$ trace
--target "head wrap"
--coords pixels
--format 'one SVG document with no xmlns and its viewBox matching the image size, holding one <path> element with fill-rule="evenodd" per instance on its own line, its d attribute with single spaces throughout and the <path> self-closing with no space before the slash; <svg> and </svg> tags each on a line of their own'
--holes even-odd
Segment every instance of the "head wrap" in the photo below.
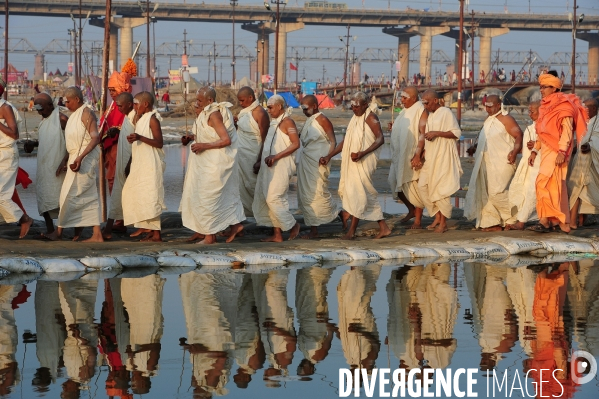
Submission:
<svg viewBox="0 0 599 399">
<path fill-rule="evenodd" d="M 110 78 L 109 77 L 108 86 L 110 88 L 114 88 L 117 92 L 118 95 L 124 92 L 132 93 L 132 87 L 130 83 L 131 76 L 125 72 L 120 72 L 114 71 Z"/>
<path fill-rule="evenodd" d="M 547 73 L 546 73 L 539 75 L 539 84 L 542 86 L 551 86 L 555 88 L 560 89 L 562 88 L 562 82 L 559 78 Z"/>
</svg>

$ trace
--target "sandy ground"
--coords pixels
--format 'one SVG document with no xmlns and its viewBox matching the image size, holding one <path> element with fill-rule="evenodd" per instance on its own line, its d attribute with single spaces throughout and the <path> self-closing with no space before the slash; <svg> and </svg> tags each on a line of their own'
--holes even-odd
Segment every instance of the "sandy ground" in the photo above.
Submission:
<svg viewBox="0 0 599 399">
<path fill-rule="evenodd" d="M 252 218 L 245 225 L 246 236 L 237 239 L 231 244 L 225 244 L 221 237 L 218 244 L 203 248 L 213 250 L 240 250 L 277 251 L 300 250 L 312 251 L 318 248 L 336 248 L 349 247 L 372 248 L 389 248 L 399 244 L 421 244 L 427 242 L 454 240 L 470 240 L 483 238 L 491 234 L 497 234 L 515 237 L 540 237 L 534 232 L 517 232 L 485 233 L 472 231 L 473 224 L 465 220 L 460 209 L 455 208 L 453 218 L 450 222 L 450 231 L 442 235 L 423 230 L 410 230 L 407 225 L 400 224 L 401 215 L 384 214 L 392 231 L 392 236 L 379 240 L 373 240 L 377 225 L 372 222 L 361 223 L 358 232 L 358 238 L 353 241 L 341 241 L 336 238 L 341 235 L 341 225 L 339 221 L 320 228 L 322 238 L 317 240 L 301 240 L 287 241 L 281 244 L 263 243 L 258 241 L 267 235 L 269 230 L 255 225 Z M 176 213 L 164 213 L 163 218 L 163 238 L 166 242 L 157 244 L 137 242 L 126 236 L 116 234 L 110 242 L 95 244 L 68 241 L 52 242 L 33 238 L 45 229 L 41 220 L 37 221 L 26 239 L 18 240 L 18 225 L 0 225 L 0 256 L 15 255 L 77 257 L 90 255 L 134 253 L 147 253 L 174 247 L 188 249 L 201 249 L 199 245 L 184 242 L 193 233 L 182 227 L 180 215 Z M 479 111 L 466 111 L 463 115 L 463 135 L 467 138 L 474 138 L 485 120 L 486 113 Z M 185 129 L 185 117 L 165 118 L 161 125 L 168 127 L 164 133 L 169 141 L 176 142 Z M 378 192 L 389 192 L 387 180 L 389 169 L 389 160 L 381 160 L 373 179 Z M 350 111 L 336 110 L 325 110 L 335 127 L 341 132 L 351 117 Z M 38 125 L 40 118 L 35 112 L 24 112 L 30 138 L 36 138 Z M 473 158 L 462 158 L 464 173 L 462 180 L 462 187 L 466 186 L 469 180 L 473 164 Z M 596 235 L 597 230 L 592 226 L 575 231 L 572 235 L 590 237 Z M 515 116 L 523 129 L 530 122 L 526 115 L 515 112 Z M 380 118 L 384 129 L 391 120 L 391 111 L 384 111 Z M 294 110 L 293 118 L 301 125 L 307 119 L 298 110 Z M 332 189 L 336 191 L 338 184 L 338 177 L 331 180 Z M 86 229 L 83 234 L 84 238 L 91 235 L 91 229 Z M 460 190 L 455 197 L 465 197 L 465 191 Z M 191 115 L 186 123 L 190 128 L 193 121 Z M 337 162 L 333 167 L 333 171 L 338 170 L 339 166 Z M 425 218 L 425 223 L 430 223 L 433 219 Z M 560 233 L 552 233 L 551 236 L 560 237 Z M 297 214 L 297 219 L 302 222 L 302 216 Z M 23 132 L 21 136 L 24 140 L 27 135 Z M 73 233 L 67 230 L 66 236 Z"/>
</svg>

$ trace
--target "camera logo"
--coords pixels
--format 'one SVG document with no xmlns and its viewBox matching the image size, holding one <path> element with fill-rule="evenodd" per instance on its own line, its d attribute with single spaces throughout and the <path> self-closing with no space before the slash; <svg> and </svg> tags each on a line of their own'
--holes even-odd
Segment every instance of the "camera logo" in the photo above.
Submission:
<svg viewBox="0 0 599 399">
<path fill-rule="evenodd" d="M 597 374 L 597 362 L 593 355 L 585 351 L 577 350 L 572 353 L 570 365 L 573 382 L 579 385 L 585 384 L 591 381 Z"/>
</svg>

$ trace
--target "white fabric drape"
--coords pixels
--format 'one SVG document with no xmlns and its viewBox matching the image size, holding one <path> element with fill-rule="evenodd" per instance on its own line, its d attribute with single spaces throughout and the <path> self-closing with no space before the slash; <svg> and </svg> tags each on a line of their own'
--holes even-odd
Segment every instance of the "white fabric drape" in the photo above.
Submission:
<svg viewBox="0 0 599 399">
<path fill-rule="evenodd" d="M 579 150 L 573 159 L 568 178 L 568 191 L 570 194 L 569 201 L 570 209 L 572 209 L 578 199 L 581 199 L 581 206 L 579 212 L 582 214 L 599 214 L 599 123 L 597 115 L 589 120 L 587 133 L 579 144 L 579 147 L 584 144 L 589 144 L 591 149 L 590 153 L 584 154 Z"/>
<path fill-rule="evenodd" d="M 260 105 L 257 100 L 248 107 L 242 109 L 238 115 L 237 129 L 238 137 L 237 164 L 240 197 L 242 202 L 245 214 L 248 217 L 253 216 L 252 206 L 257 179 L 257 175 L 253 171 L 254 164 L 258 161 L 258 157 L 262 143 L 262 139 L 260 133 L 260 128 L 252 113 L 254 109 Z"/>
<path fill-rule="evenodd" d="M 116 169 L 112 192 L 110 198 L 110 208 L 108 214 L 108 218 L 115 220 L 123 220 L 122 197 L 122 191 L 127 177 L 125 173 L 125 170 L 132 153 L 132 144 L 127 141 L 127 136 L 135 131 L 135 127 L 133 121 L 136 113 L 133 109 L 124 119 L 121 128 L 117 146 Z"/>
<path fill-rule="evenodd" d="M 0 132 L 0 222 L 11 223 L 17 222 L 22 217 L 23 213 L 16 203 L 12 199 L 14 191 L 18 168 L 19 156 L 16 141 L 1 131 Z M 11 107 L 18 124 L 20 117 L 13 105 L 3 99 L 0 99 L 0 107 L 6 104 Z M 0 123 L 6 125 L 6 121 L 0 118 Z"/>
<path fill-rule="evenodd" d="M 538 219 L 536 212 L 536 178 L 538 174 L 540 163 L 540 155 L 537 155 L 533 167 L 529 166 L 528 161 L 531 153 L 526 144 L 530 141 L 536 141 L 537 139 L 535 124 L 533 123 L 526 128 L 523 137 L 523 143 L 522 156 L 510 185 L 509 192 L 509 200 L 512 207 L 512 213 L 518 221 L 525 222 Z"/>
</svg>

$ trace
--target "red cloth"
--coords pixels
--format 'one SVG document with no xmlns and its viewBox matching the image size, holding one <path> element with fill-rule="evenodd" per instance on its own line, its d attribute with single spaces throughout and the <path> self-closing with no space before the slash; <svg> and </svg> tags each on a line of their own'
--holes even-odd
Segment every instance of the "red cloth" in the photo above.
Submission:
<svg viewBox="0 0 599 399">
<path fill-rule="evenodd" d="M 555 152 L 559 151 L 559 142 L 562 132 L 562 120 L 567 117 L 573 117 L 573 128 L 576 133 L 578 143 L 580 143 L 586 132 L 587 128 L 588 113 L 586 109 L 580 101 L 579 97 L 574 94 L 566 94 L 559 92 L 555 92 L 541 100 L 541 105 L 539 108 L 539 116 L 536 122 L 536 131 L 540 140 L 548 146 Z"/>
<path fill-rule="evenodd" d="M 14 297 L 11 303 L 12 310 L 17 309 L 18 309 L 19 305 L 26 303 L 28 298 L 31 296 L 31 292 L 27 291 L 27 287 L 24 284 L 22 290 L 18 293 L 16 297 Z"/>
<path fill-rule="evenodd" d="M 32 181 L 29 177 L 28 173 L 26 171 L 19 167 L 18 169 L 16 181 L 15 186 L 21 184 L 24 189 L 26 189 L 32 182 Z"/>
<path fill-rule="evenodd" d="M 106 124 L 104 124 L 104 115 L 100 121 L 100 126 L 103 126 L 102 131 L 100 132 L 102 136 L 106 135 L 106 134 L 110 128 L 116 127 L 120 129 L 124 120 L 125 115 L 121 113 L 116 105 L 116 102 L 113 101 L 109 109 L 108 114 L 106 118 Z M 114 137 L 106 137 L 103 141 L 103 146 L 106 151 L 112 146 L 117 144 L 119 135 L 118 134 Z"/>
</svg>

